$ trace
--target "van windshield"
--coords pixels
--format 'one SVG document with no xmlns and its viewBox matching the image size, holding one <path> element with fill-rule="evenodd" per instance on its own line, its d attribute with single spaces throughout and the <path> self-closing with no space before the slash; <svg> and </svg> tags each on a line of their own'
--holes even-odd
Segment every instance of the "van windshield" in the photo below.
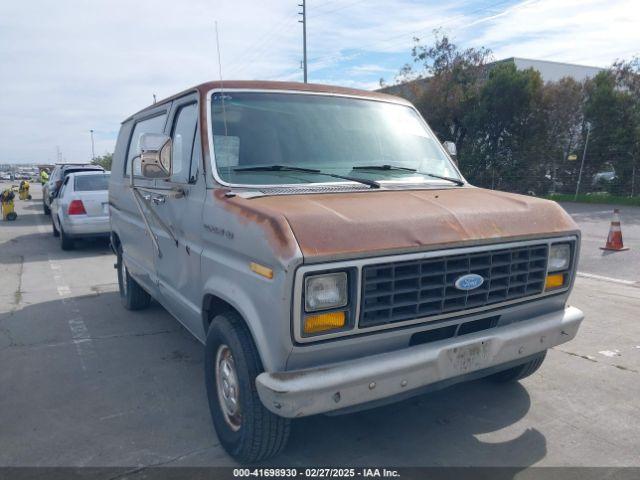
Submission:
<svg viewBox="0 0 640 480">
<path fill-rule="evenodd" d="M 434 183 L 451 185 L 450 181 L 435 179 L 422 173 L 459 179 L 459 175 L 433 135 L 416 112 L 410 106 L 358 98 L 308 94 L 241 92 L 226 92 L 212 95 L 212 125 L 215 162 L 219 176 L 223 181 L 234 184 L 276 185 L 300 183 L 321 183 L 346 181 L 325 174 L 353 177 L 375 182 L 392 181 L 404 183 Z"/>
</svg>

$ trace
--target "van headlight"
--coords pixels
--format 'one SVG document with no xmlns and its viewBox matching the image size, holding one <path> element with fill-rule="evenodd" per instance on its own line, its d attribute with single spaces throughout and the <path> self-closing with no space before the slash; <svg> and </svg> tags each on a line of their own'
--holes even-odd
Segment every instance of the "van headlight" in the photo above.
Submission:
<svg viewBox="0 0 640 480">
<path fill-rule="evenodd" d="M 305 312 L 312 312 L 343 307 L 348 304 L 348 285 L 346 272 L 333 273 L 309 276 L 305 280 Z"/>
<path fill-rule="evenodd" d="M 572 249 L 570 244 L 566 243 L 560 243 L 550 245 L 547 267 L 547 276 L 545 282 L 545 291 L 547 291 L 562 288 L 568 285 L 570 278 L 569 270 L 571 263 L 571 257 Z"/>
<path fill-rule="evenodd" d="M 549 252 L 548 265 L 548 272 L 555 272 L 569 269 L 571 257 L 571 246 L 567 243 L 563 243 L 551 245 Z"/>
</svg>

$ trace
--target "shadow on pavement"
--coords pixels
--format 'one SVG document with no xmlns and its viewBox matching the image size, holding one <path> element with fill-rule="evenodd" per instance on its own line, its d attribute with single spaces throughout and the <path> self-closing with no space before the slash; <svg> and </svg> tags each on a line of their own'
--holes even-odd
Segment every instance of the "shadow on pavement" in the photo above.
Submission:
<svg viewBox="0 0 640 480">
<path fill-rule="evenodd" d="M 202 447 L 215 445 L 216 439 L 208 416 L 202 369 L 202 347 L 155 302 L 145 311 L 133 313 L 124 309 L 112 284 L 107 291 L 97 290 L 95 294 L 20 305 L 13 311 L 0 315 L 0 426 L 0 465 L 33 466 L 67 466 L 152 465 Z"/>
<path fill-rule="evenodd" d="M 24 214 L 25 206 L 20 209 L 16 209 L 17 219 L 13 221 L 8 221 L 0 220 L 0 224 L 3 228 L 6 227 L 15 227 L 36 226 L 40 224 L 49 225 L 52 223 L 49 217 L 45 217 L 43 214 L 39 220 L 38 215 L 32 213 Z"/>
<path fill-rule="evenodd" d="M 0 244 L 0 264 L 20 263 L 34 261 L 43 261 L 43 255 L 52 260 L 60 259 L 81 258 L 87 258 L 104 255 L 113 255 L 110 247 L 108 238 L 84 239 L 79 239 L 75 241 L 75 247 L 73 250 L 63 251 L 60 246 L 59 238 L 54 237 L 50 231 L 46 233 L 34 233 L 16 236 Z"/>
<path fill-rule="evenodd" d="M 43 210 L 42 201 L 38 200 L 38 201 L 32 199 L 27 205 L 22 206 L 22 210 L 36 211 L 43 214 Z"/>
<path fill-rule="evenodd" d="M 4 343 L 0 342 L 0 353 L 16 352 L 5 357 L 8 369 L 2 377 L 13 399 L 2 410 L 0 421 L 7 426 L 7 440 L 30 431 L 34 421 L 49 429 L 47 453 L 51 464 L 76 465 L 78 455 L 101 451 L 99 463 L 125 466 L 131 459 L 121 446 L 135 444 L 144 454 L 137 462 L 149 464 L 165 455 L 218 445 L 212 428 L 204 391 L 202 346 L 157 304 L 144 311 L 130 312 L 121 307 L 118 292 L 108 291 L 95 294 L 28 305 L 0 318 Z M 530 466 L 546 456 L 546 438 L 538 430 L 528 428 L 504 433 L 499 431 L 515 424 L 526 415 L 531 405 L 529 394 L 521 384 L 497 384 L 479 380 L 371 410 L 343 416 L 317 416 L 294 421 L 289 444 L 282 455 L 267 463 L 274 466 L 290 465 L 487 466 Z M 79 367 L 77 346 L 73 344 L 68 324 L 70 307 L 84 320 L 91 343 L 84 355 L 84 373 Z M 40 440 L 34 432 L 32 448 L 4 452 L 28 464 L 31 458 L 41 460 Z M 231 460 L 219 452 L 204 462 L 227 463 Z M 119 412 L 127 413 L 109 422 L 101 421 Z M 23 388 L 20 378 L 30 378 L 29 388 Z M 72 438 L 85 438 L 78 445 Z M 20 360 L 19 369 L 11 364 Z M 95 379 L 86 387 L 87 378 Z M 25 406 L 17 398 L 24 396 Z M 482 437 L 491 432 L 489 441 Z M 31 417 L 27 412 L 39 412 Z"/>
<path fill-rule="evenodd" d="M 537 429 L 527 429 L 514 438 L 502 441 L 485 441 L 477 435 L 498 431 L 515 423 L 526 415 L 530 407 L 530 396 L 520 383 L 497 385 L 482 379 L 420 396 L 403 402 L 351 415 L 332 417 L 319 416 L 298 420 L 293 426 L 290 444 L 282 458 L 276 460 L 274 464 L 285 462 L 300 465 L 310 464 L 329 465 L 455 466 L 530 466 L 546 456 L 546 438 Z"/>
</svg>

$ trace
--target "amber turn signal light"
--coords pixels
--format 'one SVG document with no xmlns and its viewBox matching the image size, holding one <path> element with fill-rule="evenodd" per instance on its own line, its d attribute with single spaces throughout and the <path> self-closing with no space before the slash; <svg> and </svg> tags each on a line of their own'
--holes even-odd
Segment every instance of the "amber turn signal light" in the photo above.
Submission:
<svg viewBox="0 0 640 480">
<path fill-rule="evenodd" d="M 273 279 L 274 274 L 272 269 L 260 264 L 251 261 L 250 265 L 250 269 L 255 273 L 264 277 L 268 279 Z"/>
<path fill-rule="evenodd" d="M 549 290 L 561 287 L 565 284 L 564 283 L 565 275 L 561 273 L 559 274 L 549 274 L 546 279 L 545 286 L 545 290 Z"/>
<path fill-rule="evenodd" d="M 304 319 L 304 326 L 303 330 L 305 334 L 312 334 L 344 327 L 346 323 L 346 316 L 344 311 L 338 311 L 340 312 L 335 312 L 312 315 L 306 316 Z"/>
</svg>

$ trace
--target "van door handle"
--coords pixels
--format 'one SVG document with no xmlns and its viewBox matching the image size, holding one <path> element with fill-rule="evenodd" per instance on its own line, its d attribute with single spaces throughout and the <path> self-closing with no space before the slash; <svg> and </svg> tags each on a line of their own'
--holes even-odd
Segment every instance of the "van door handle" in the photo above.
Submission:
<svg viewBox="0 0 640 480">
<path fill-rule="evenodd" d="M 143 194 L 142 196 L 144 200 L 149 201 L 151 199 L 151 195 L 149 194 Z"/>
<path fill-rule="evenodd" d="M 166 200 L 164 196 L 154 196 L 152 199 L 152 201 L 155 205 L 164 204 Z"/>
</svg>

